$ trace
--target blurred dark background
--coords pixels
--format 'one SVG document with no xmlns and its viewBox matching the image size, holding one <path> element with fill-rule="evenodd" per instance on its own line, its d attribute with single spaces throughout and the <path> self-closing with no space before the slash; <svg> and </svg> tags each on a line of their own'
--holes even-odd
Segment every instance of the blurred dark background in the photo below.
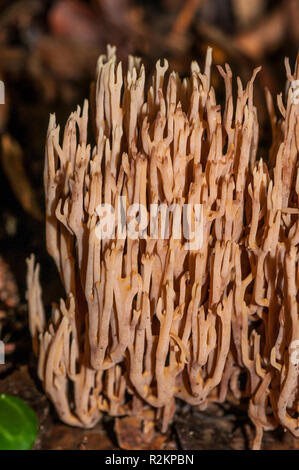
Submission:
<svg viewBox="0 0 299 470">
<path fill-rule="evenodd" d="M 45 252 L 43 209 L 44 204 L 42 181 L 45 136 L 50 112 L 56 112 L 58 122 L 63 126 L 69 113 L 89 95 L 89 85 L 93 76 L 98 55 L 105 52 L 107 42 L 117 46 L 119 58 L 125 62 L 129 53 L 141 56 L 150 75 L 158 58 L 167 57 L 170 69 L 175 69 L 183 76 L 188 73 L 191 60 L 203 61 L 207 46 L 213 46 L 214 65 L 229 62 L 235 74 L 240 76 L 243 82 L 248 80 L 255 66 L 262 64 L 263 68 L 256 81 L 255 98 L 261 126 L 260 154 L 266 157 L 270 134 L 264 98 L 264 86 L 268 87 L 274 95 L 285 89 L 284 57 L 289 56 L 293 67 L 299 44 L 299 0 L 84 0 L 22 0 L 16 1 L 0 0 L 0 79 L 5 83 L 5 104 L 0 104 L 0 192 L 0 337 L 7 345 L 8 363 L 0 368 L 0 378 L 7 375 L 18 365 L 27 362 L 30 346 L 27 330 L 25 291 L 26 257 L 33 251 L 42 266 L 41 274 L 46 306 L 63 294 L 58 283 L 55 267 Z M 223 97 L 223 84 L 214 66 L 212 81 L 220 101 Z"/>
</svg>

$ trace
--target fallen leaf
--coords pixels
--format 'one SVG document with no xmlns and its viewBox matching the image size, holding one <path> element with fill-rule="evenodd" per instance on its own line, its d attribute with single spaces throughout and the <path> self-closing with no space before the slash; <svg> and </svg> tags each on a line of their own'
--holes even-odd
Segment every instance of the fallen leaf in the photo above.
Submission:
<svg viewBox="0 0 299 470">
<path fill-rule="evenodd" d="M 129 450 L 160 450 L 165 448 L 167 436 L 163 434 L 156 433 L 153 426 L 149 426 L 149 422 L 145 427 L 143 418 L 131 417 L 126 417 L 122 418 L 117 418 L 115 422 L 115 430 L 119 445 L 122 449 Z"/>
<path fill-rule="evenodd" d="M 19 300 L 18 290 L 16 282 L 12 273 L 8 265 L 0 255 L 0 301 L 7 307 L 14 307 L 18 304 Z"/>
<path fill-rule="evenodd" d="M 38 198 L 29 180 L 25 171 L 23 159 L 23 150 L 17 141 L 7 133 L 2 136 L 1 160 L 3 169 L 9 181 L 13 191 L 17 199 L 20 203 L 25 211 L 29 213 L 31 216 L 40 221 L 43 219 L 42 212 L 38 202 Z"/>
</svg>

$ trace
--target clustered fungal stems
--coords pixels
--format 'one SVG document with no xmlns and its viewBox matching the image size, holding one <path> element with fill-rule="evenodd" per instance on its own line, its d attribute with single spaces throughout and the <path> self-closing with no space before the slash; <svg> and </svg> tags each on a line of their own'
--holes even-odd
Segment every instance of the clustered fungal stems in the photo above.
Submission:
<svg viewBox="0 0 299 470">
<path fill-rule="evenodd" d="M 249 399 L 248 413 L 257 430 L 254 448 L 260 448 L 263 431 L 281 425 L 299 438 L 299 320 L 298 303 L 299 273 L 299 107 L 292 98 L 291 82 L 299 79 L 299 63 L 298 58 L 293 75 L 286 59 L 288 91 L 285 101 L 278 95 L 278 118 L 270 92 L 266 89 L 266 99 L 272 130 L 272 142 L 267 162 L 259 158 L 259 133 L 258 114 L 254 102 L 254 81 L 260 69 L 255 69 L 245 88 L 238 76 L 235 98 L 233 94 L 233 76 L 229 66 L 217 67 L 225 84 L 225 103 L 223 113 L 211 82 L 212 51 L 208 48 L 204 69 L 192 61 L 190 76 L 181 80 L 175 72 L 168 73 L 168 61 L 158 61 L 150 88 L 145 87 L 145 70 L 139 58 L 129 56 L 126 77 L 121 63 L 117 63 L 116 49 L 108 45 L 107 54 L 99 57 L 91 101 L 91 120 L 95 137 L 95 146 L 88 143 L 88 101 L 69 116 L 62 136 L 53 114 L 50 118 L 46 143 L 44 181 L 46 200 L 46 224 L 47 250 L 55 261 L 67 298 L 53 307 L 51 318 L 46 322 L 39 282 L 39 267 L 32 256 L 28 261 L 28 296 L 31 332 L 35 351 L 38 355 L 38 374 L 61 419 L 72 426 L 92 427 L 105 411 L 113 416 L 128 415 L 149 416 L 161 422 L 164 432 L 173 418 L 177 398 L 204 410 L 210 401 L 222 402 L 231 397 Z M 127 204 L 141 204 L 149 210 L 151 204 L 170 204 L 200 203 L 203 211 L 203 243 L 199 250 L 184 250 L 185 240 L 151 238 L 99 239 L 96 235 L 97 205 L 110 204 L 116 209 L 120 197 L 126 197 Z M 246 377 L 245 386 L 240 379 L 241 374 Z"/>
</svg>

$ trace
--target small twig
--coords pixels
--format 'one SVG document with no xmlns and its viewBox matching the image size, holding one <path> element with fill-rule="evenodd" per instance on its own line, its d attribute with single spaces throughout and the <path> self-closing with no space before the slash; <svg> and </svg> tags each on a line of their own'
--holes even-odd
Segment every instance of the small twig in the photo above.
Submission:
<svg viewBox="0 0 299 470">
<path fill-rule="evenodd" d="M 196 12 L 198 9 L 202 0 L 186 0 L 183 5 L 179 14 L 174 24 L 171 32 L 171 36 L 180 36 L 184 35 L 189 28 Z"/>
</svg>

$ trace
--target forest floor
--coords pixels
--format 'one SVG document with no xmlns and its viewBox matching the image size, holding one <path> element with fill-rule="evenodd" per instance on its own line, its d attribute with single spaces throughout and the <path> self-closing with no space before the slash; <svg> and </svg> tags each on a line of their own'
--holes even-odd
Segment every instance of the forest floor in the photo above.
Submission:
<svg viewBox="0 0 299 470">
<path fill-rule="evenodd" d="M 274 96 L 284 88 L 285 77 L 283 59 L 289 55 L 292 65 L 296 57 L 299 40 L 299 13 L 298 2 L 290 0 L 252 1 L 250 10 L 237 8 L 237 1 L 221 0 L 204 1 L 158 0 L 152 2 L 144 0 L 101 0 L 93 1 L 61 0 L 57 1 L 29 0 L 10 1 L 0 0 L 0 79 L 5 83 L 5 104 L 0 106 L 0 132 L 1 136 L 0 171 L 0 338 L 6 345 L 6 363 L 0 366 L 0 393 L 16 394 L 29 403 L 37 412 L 40 422 L 40 434 L 35 445 L 35 449 L 161 449 L 245 449 L 250 447 L 254 433 L 245 410 L 232 404 L 221 405 L 211 404 L 204 413 L 180 403 L 173 426 L 165 436 L 152 428 L 147 436 L 141 433 L 141 422 L 136 418 L 123 417 L 115 420 L 106 417 L 92 430 L 73 429 L 59 422 L 36 377 L 28 327 L 26 297 L 26 258 L 33 252 L 41 266 L 41 282 L 44 287 L 43 296 L 46 309 L 63 294 L 54 264 L 46 253 L 43 210 L 44 202 L 42 179 L 45 137 L 49 113 L 56 111 L 58 122 L 63 124 L 71 111 L 89 95 L 89 84 L 93 77 L 97 56 L 105 51 L 107 43 L 117 45 L 120 60 L 126 61 L 128 54 L 141 55 L 149 74 L 154 69 L 156 60 L 161 57 L 167 57 L 170 69 L 176 69 L 182 76 L 189 71 L 191 59 L 203 62 L 207 45 L 213 45 L 214 63 L 224 65 L 227 61 L 244 82 L 250 78 L 254 66 L 263 65 L 263 72 L 258 76 L 255 98 L 261 125 L 260 154 L 265 156 L 270 134 L 264 98 L 264 86 L 268 87 Z M 298 449 L 298 443 L 288 434 L 279 429 L 265 435 L 263 449 Z M 223 85 L 216 70 L 211 79 L 219 97 L 223 97 Z"/>
</svg>

